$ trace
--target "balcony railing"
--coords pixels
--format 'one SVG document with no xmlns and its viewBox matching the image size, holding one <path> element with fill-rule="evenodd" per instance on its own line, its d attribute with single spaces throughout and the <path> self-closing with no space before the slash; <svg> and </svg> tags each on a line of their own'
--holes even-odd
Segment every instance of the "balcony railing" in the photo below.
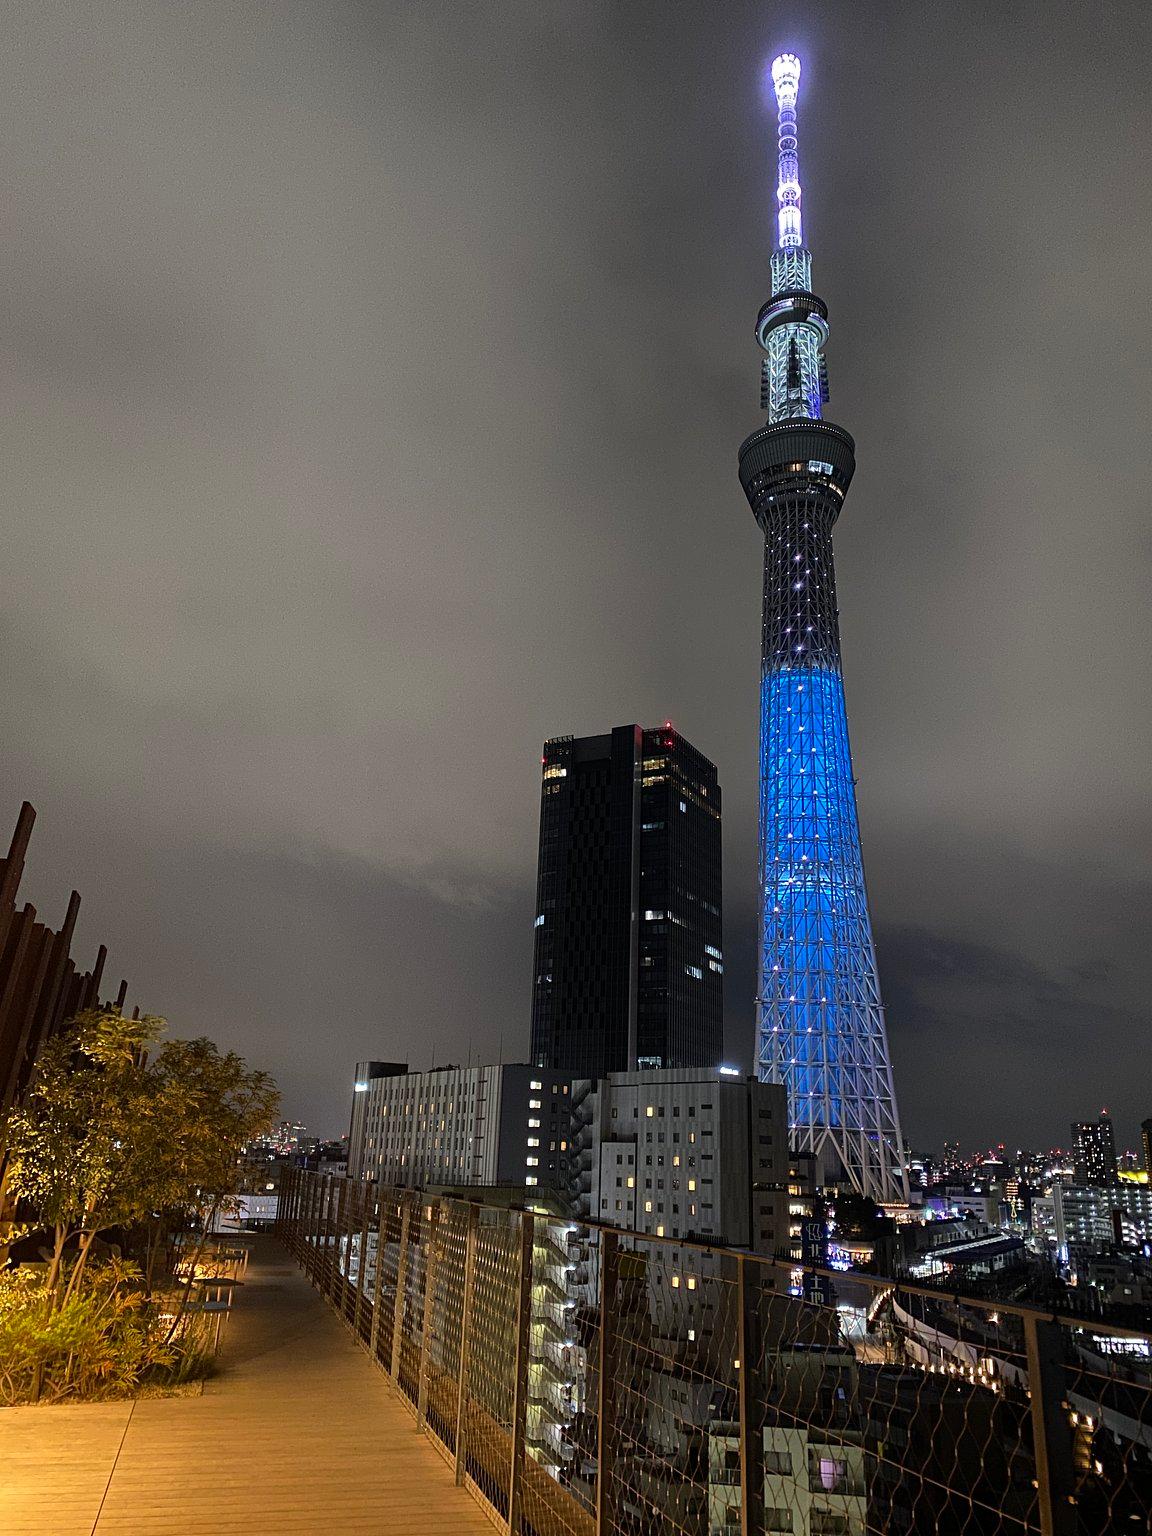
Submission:
<svg viewBox="0 0 1152 1536">
<path fill-rule="evenodd" d="M 281 1193 L 279 1233 L 316 1285 L 393 1382 L 425 1431 L 502 1529 L 525 1536 L 757 1536 L 770 1531 L 847 1536 L 1101 1536 L 1152 1529 L 1152 1338 L 1146 1333 L 998 1302 L 949 1297 L 927 1287 L 811 1270 L 741 1252 L 631 1234 L 535 1212 L 291 1171 Z M 557 1287 L 557 1255 L 566 1253 L 574 1266 Z"/>
</svg>

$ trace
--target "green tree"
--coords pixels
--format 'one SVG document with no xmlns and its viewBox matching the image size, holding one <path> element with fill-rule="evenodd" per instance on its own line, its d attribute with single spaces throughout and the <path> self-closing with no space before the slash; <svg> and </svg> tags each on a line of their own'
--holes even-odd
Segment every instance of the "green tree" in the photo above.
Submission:
<svg viewBox="0 0 1152 1536">
<path fill-rule="evenodd" d="M 279 1107 L 272 1079 L 205 1039 L 156 1043 L 165 1022 L 156 1016 L 130 1020 L 116 1010 L 93 1010 L 77 1016 L 42 1052 L 29 1091 L 4 1128 L 8 1194 L 30 1208 L 29 1232 L 49 1228 L 53 1243 L 45 1273 L 15 1270 L 0 1280 L 0 1346 L 0 1399 L 121 1391 L 155 1367 L 193 1369 L 203 1347 L 189 1329 L 173 1344 L 186 1314 L 195 1270 L 217 1212 L 235 1191 L 240 1148 L 271 1123 Z M 154 1262 L 166 1229 L 185 1227 L 193 1211 L 201 1217 L 201 1231 L 174 1319 L 152 1298 Z M 147 1274 L 117 1260 L 88 1265 L 97 1235 L 114 1229 L 129 1236 L 147 1233 Z"/>
<path fill-rule="evenodd" d="M 43 1051 L 25 1103 L 8 1118 L 9 1193 L 27 1202 L 54 1234 L 46 1292 L 53 1308 L 63 1302 L 79 1283 L 96 1236 L 109 1228 L 142 1227 L 156 1235 L 166 1216 L 197 1210 L 209 1231 L 216 1212 L 235 1189 L 238 1154 L 243 1144 L 270 1124 L 280 1103 L 273 1081 L 232 1052 L 223 1053 L 208 1039 L 165 1042 L 150 1060 L 147 1053 L 165 1024 L 155 1015 L 133 1021 L 114 1011 L 93 1010 L 81 1015 Z M 72 1241 L 77 1245 L 77 1261 L 66 1274 L 65 1254 Z"/>
<path fill-rule="evenodd" d="M 167 1135 L 165 1149 L 157 1152 L 154 1182 L 158 1204 L 179 1202 L 198 1211 L 201 1223 L 200 1237 L 188 1265 L 192 1277 L 219 1211 L 235 1196 L 240 1151 L 252 1138 L 270 1126 L 278 1112 L 280 1100 L 273 1080 L 265 1073 L 250 1069 L 236 1052 L 221 1053 L 211 1040 L 201 1037 L 189 1041 L 168 1041 L 157 1055 L 155 1073 L 160 1094 L 175 1111 L 178 1122 Z M 187 1284 L 168 1337 L 174 1337 L 187 1308 L 191 1288 Z"/>
<path fill-rule="evenodd" d="M 94 1010 L 81 1014 L 41 1052 L 34 1078 L 22 1105 L 10 1115 L 6 1129 L 8 1193 L 27 1202 L 54 1236 L 45 1294 L 53 1311 L 79 1282 L 94 1240 L 101 1230 L 138 1221 L 146 1212 L 150 1192 L 141 1187 L 141 1154 L 153 1138 L 155 1114 L 145 1062 L 146 1047 L 155 1040 L 165 1021 L 154 1016 L 133 1020 L 114 1012 Z M 75 1240 L 78 1259 L 65 1279 L 65 1249 Z"/>
</svg>

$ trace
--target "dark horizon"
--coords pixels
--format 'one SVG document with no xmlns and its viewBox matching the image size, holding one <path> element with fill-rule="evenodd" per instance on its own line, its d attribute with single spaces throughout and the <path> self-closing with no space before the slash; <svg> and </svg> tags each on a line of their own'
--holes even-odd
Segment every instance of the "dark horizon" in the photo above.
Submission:
<svg viewBox="0 0 1152 1536">
<path fill-rule="evenodd" d="M 281 1081 L 285 1115 L 331 1135 L 345 1130 L 356 1059 L 528 1059 L 540 745 L 549 735 L 668 720 L 718 766 L 724 798 L 726 1050 L 746 1066 L 753 1036 L 760 538 L 735 475 L 738 443 L 761 422 L 754 324 L 772 241 L 775 139 L 759 76 L 782 47 L 803 55 L 804 229 L 830 316 L 831 417 L 855 437 L 858 471 L 835 540 L 848 706 L 864 853 L 903 1131 L 915 1147 L 1065 1144 L 1069 1123 L 1110 1107 L 1123 1149 L 1151 1111 L 1152 901 L 1149 542 L 1142 451 L 1152 369 L 1152 127 L 1143 62 L 1152 48 L 1152 14 L 1143 6 L 936 10 L 896 2 L 877 17 L 851 5 L 704 8 L 430 4 L 141 8 L 109 4 L 11 7 L 3 77 L 6 487 L 0 625 L 2 842 L 26 797 L 40 813 L 22 893 L 57 925 L 73 885 L 84 895 L 75 951 L 83 968 L 102 939 L 130 1001 L 241 1052 Z"/>
</svg>

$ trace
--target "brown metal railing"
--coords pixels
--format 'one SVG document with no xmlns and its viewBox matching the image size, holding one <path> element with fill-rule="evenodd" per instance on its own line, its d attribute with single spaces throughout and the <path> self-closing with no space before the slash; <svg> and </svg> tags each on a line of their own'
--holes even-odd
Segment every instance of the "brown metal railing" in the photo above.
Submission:
<svg viewBox="0 0 1152 1536">
<path fill-rule="evenodd" d="M 837 1306 L 790 1264 L 746 1253 L 632 1234 L 551 1214 L 292 1171 L 283 1183 L 278 1232 L 315 1284 L 387 1374 L 449 1464 L 504 1530 L 536 1536 L 864 1536 L 1091 1536 L 1152 1530 L 1152 1341 L 1148 1334 L 1008 1304 L 954 1297 L 914 1284 L 814 1270 L 841 1293 Z"/>
</svg>

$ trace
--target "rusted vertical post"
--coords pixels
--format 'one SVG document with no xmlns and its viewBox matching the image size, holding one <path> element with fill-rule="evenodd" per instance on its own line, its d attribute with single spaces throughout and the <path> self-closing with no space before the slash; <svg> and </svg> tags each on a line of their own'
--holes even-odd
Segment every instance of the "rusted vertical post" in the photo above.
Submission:
<svg viewBox="0 0 1152 1536">
<path fill-rule="evenodd" d="M 615 1391 L 615 1319 L 618 1302 L 619 1243 L 616 1232 L 600 1228 L 599 1318 L 597 1410 L 597 1472 L 595 1509 L 596 1536 L 613 1536 L 613 1466 L 616 1440 L 615 1427 L 616 1396 Z"/>
<path fill-rule="evenodd" d="M 358 1340 L 361 1338 L 361 1322 L 366 1285 L 368 1240 L 368 1234 L 373 1214 L 372 1201 L 368 1185 L 361 1183 L 360 1188 L 362 1203 L 356 1291 L 353 1309 L 353 1330 Z"/>
<path fill-rule="evenodd" d="M 370 1330 L 369 1349 L 374 1359 L 379 1359 L 379 1349 L 383 1292 L 384 1260 L 386 1248 L 386 1233 L 389 1214 L 393 1206 L 391 1199 L 386 1198 L 384 1187 L 380 1185 L 377 1192 L 378 1212 L 375 1264 L 375 1277 L 373 1291 L 372 1316 Z"/>
<path fill-rule="evenodd" d="M 466 1464 L 467 1385 L 472 1327 L 473 1291 L 474 1293 L 479 1207 L 476 1203 L 469 1203 L 467 1211 L 458 1369 L 455 1440 L 455 1480 L 458 1485 L 464 1482 Z"/>
<path fill-rule="evenodd" d="M 1057 1322 L 1026 1312 L 1024 1322 L 1041 1536 L 1074 1536 L 1078 1525 L 1074 1494 L 1073 1443 L 1067 1408 L 1062 1329 Z"/>
<path fill-rule="evenodd" d="M 534 1250 L 534 1217 L 529 1212 L 521 1212 L 516 1317 L 516 1333 L 511 1435 L 512 1445 L 509 1481 L 507 1529 L 511 1536 L 519 1536 L 524 1462 L 526 1452 L 525 1437 L 531 1314 L 531 1290 Z"/>
<path fill-rule="evenodd" d="M 429 1346 L 434 1312 L 440 1200 L 432 1200 L 425 1208 L 425 1229 L 422 1233 L 422 1245 L 424 1249 L 423 1277 L 424 1287 L 421 1334 L 417 1388 L 417 1411 L 419 1424 L 424 1427 L 427 1416 Z"/>
<path fill-rule="evenodd" d="M 761 1334 L 759 1310 L 760 1267 L 741 1253 L 738 1258 L 738 1340 L 739 1356 L 738 1379 L 740 1480 L 741 1496 L 741 1536 L 759 1536 L 764 1528 L 764 1485 L 762 1412 L 763 1396 Z"/>
<path fill-rule="evenodd" d="M 410 1263 L 412 1195 L 402 1195 L 402 1211 L 398 1255 L 389 1373 L 395 1382 L 399 1382 L 403 1329 L 406 1312 L 408 1273 Z"/>
</svg>

